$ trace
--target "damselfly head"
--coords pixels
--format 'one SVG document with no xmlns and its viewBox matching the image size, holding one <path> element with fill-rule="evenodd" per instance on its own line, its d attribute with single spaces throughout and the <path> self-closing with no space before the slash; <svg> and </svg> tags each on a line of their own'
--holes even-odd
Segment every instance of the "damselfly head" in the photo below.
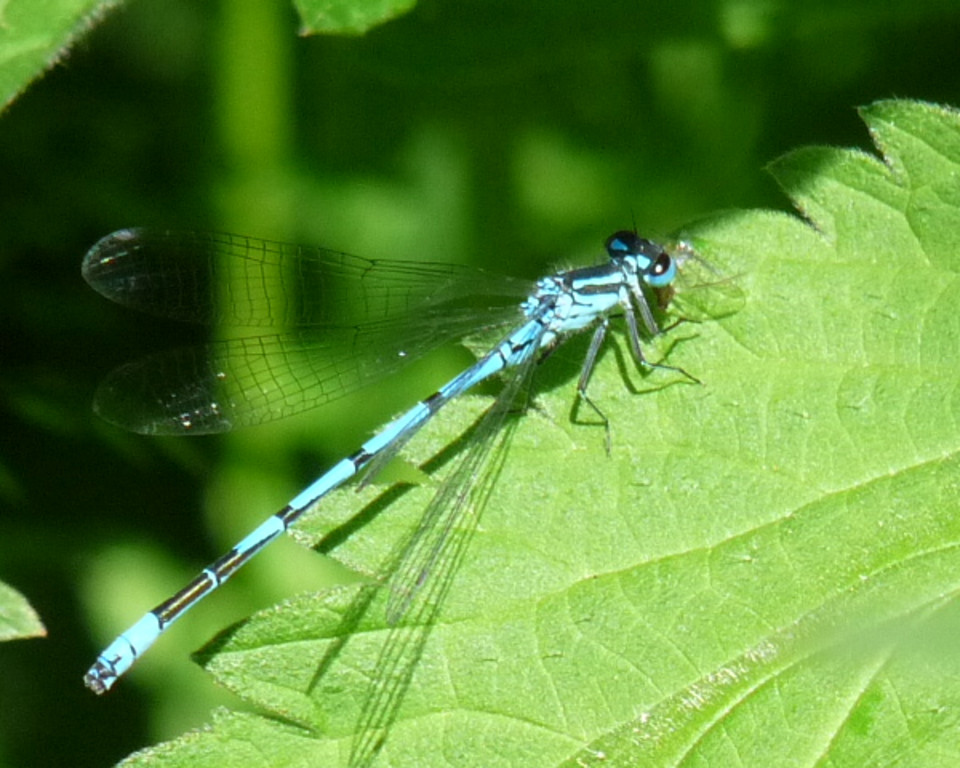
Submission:
<svg viewBox="0 0 960 768">
<path fill-rule="evenodd" d="M 637 263 L 637 269 L 641 274 L 645 283 L 655 288 L 661 288 L 670 284 L 676 276 L 676 265 L 674 260 L 664 248 L 650 240 L 641 237 L 632 231 L 623 230 L 615 233 L 606 240 L 606 247 L 609 257 L 614 261 L 621 261 L 632 257 Z"/>
</svg>

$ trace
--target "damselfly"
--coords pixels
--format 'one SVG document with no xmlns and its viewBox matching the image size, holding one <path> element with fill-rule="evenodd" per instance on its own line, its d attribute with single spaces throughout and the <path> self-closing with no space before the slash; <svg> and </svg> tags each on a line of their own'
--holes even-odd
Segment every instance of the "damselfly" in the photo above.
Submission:
<svg viewBox="0 0 960 768">
<path fill-rule="evenodd" d="M 94 289 L 119 304 L 178 320 L 295 329 L 275 335 L 224 339 L 201 346 L 161 353 L 116 369 L 99 388 L 94 407 L 105 419 L 133 431 L 148 434 L 181 435 L 217 433 L 290 415 L 331 401 L 383 377 L 442 344 L 479 331 L 512 324 L 513 329 L 470 367 L 388 424 L 353 453 L 337 463 L 172 596 L 155 607 L 108 645 L 84 677 L 87 686 L 99 694 L 108 690 L 174 621 L 218 587 L 322 498 L 363 470 L 375 472 L 450 400 L 506 369 L 516 374 L 505 390 L 513 395 L 537 363 L 567 337 L 588 328 L 594 329 L 577 386 L 579 396 L 605 419 L 587 395 L 587 385 L 614 314 L 623 314 L 631 352 L 639 366 L 680 370 L 645 360 L 640 340 L 661 332 L 658 315 L 691 265 L 704 265 L 686 248 L 673 253 L 631 231 L 619 231 L 606 240 L 607 261 L 600 265 L 559 272 L 532 283 L 461 266 L 364 259 L 331 251 L 230 235 L 123 229 L 105 237 L 92 247 L 83 261 L 82 274 Z M 388 603 L 388 619 L 397 622 L 443 555 L 445 533 L 420 530 L 397 568 L 396 591 Z M 729 312 L 723 305 L 704 310 L 709 316 Z M 448 518 L 443 529 L 455 527 Z"/>
</svg>

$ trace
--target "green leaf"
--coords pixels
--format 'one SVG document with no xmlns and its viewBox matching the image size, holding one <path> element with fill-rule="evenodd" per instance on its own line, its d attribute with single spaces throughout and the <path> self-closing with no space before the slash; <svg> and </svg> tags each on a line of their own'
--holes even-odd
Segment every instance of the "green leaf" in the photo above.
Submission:
<svg viewBox="0 0 960 768">
<path fill-rule="evenodd" d="M 0 0 L 0 109 L 5 108 L 37 78 L 64 59 L 74 41 L 87 32 L 112 8 L 120 4 L 120 0 Z M 301 34 L 327 33 L 360 34 L 407 12 L 415 6 L 414 0 L 294 0 L 302 21 Z"/>
<path fill-rule="evenodd" d="M 385 624 L 382 598 L 359 587 L 292 598 L 222 635 L 203 655 L 208 671 L 264 714 L 218 712 L 211 727 L 131 758 L 129 765 L 347 765 L 372 680 L 387 680 L 389 734 L 376 765 L 849 765 L 955 766 L 960 756 L 956 735 L 960 720 L 960 545 L 960 397 L 957 350 L 960 343 L 960 113 L 927 104 L 885 101 L 861 111 L 884 159 L 852 150 L 802 149 L 773 164 L 773 173 L 809 221 L 762 210 L 726 214 L 683 233 L 711 263 L 734 275 L 747 297 L 743 310 L 715 322 L 680 325 L 651 347 L 705 382 L 697 387 L 660 372 L 636 373 L 624 345 L 602 357 L 590 393 L 610 417 L 612 450 L 604 453 L 604 429 L 569 418 L 584 340 L 573 341 L 538 371 L 536 407 L 519 420 L 508 459 L 431 631 Z M 298 533 L 366 573 L 374 572 L 409 530 L 454 462 L 440 460 L 425 484 L 377 498 L 382 489 L 348 490 L 322 503 Z M 457 454 L 459 436 L 490 401 L 476 395 L 453 404 L 409 447 L 414 460 Z M 407 636 L 422 639 L 409 680 L 393 681 L 376 667 L 385 641 L 402 650 Z"/>
<path fill-rule="evenodd" d="M 361 34 L 372 28 L 408 12 L 415 6 L 417 0 L 293 0 L 302 20 L 301 34 L 333 33 L 344 34 Z"/>
<path fill-rule="evenodd" d="M 8 585 L 0 582 L 0 641 L 46 636 L 46 631 L 38 616 L 23 595 Z"/>
<path fill-rule="evenodd" d="M 118 4 L 118 0 L 0 0 L 0 108 L 5 108 L 36 78 L 63 59 L 71 43 L 90 28 L 112 7 Z"/>
</svg>

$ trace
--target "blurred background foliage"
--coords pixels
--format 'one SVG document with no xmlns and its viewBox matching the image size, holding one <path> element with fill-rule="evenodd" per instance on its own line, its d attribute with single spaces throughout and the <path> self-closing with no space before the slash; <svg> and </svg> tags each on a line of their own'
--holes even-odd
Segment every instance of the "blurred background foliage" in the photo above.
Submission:
<svg viewBox="0 0 960 768">
<path fill-rule="evenodd" d="M 202 333 L 113 308 L 85 287 L 78 272 L 81 255 L 102 235 L 126 225 L 216 229 L 326 245 L 364 255 L 467 262 L 531 277 L 551 263 L 596 259 L 605 235 L 635 223 L 642 233 L 660 237 L 701 216 L 728 207 L 787 207 L 763 169 L 764 163 L 802 144 L 868 145 L 854 106 L 895 95 L 960 105 L 960 6 L 954 0 L 868 1 L 714 0 L 710 2 L 509 2 L 505 0 L 423 1 L 408 14 L 361 37 L 298 37 L 296 12 L 281 0 L 208 3 L 139 0 L 113 12 L 0 117 L 0 578 L 26 594 L 48 627 L 49 638 L 0 645 L 0 766 L 107 765 L 136 749 L 203 723 L 211 706 L 227 700 L 186 657 L 219 629 L 261 607 L 332 578 L 319 558 L 287 541 L 275 545 L 215 599 L 187 619 L 111 695 L 99 700 L 82 687 L 81 675 L 105 641 L 226 547 L 389 416 L 461 363 L 440 359 L 428 382 L 407 379 L 335 408 L 220 439 L 147 439 L 122 433 L 94 418 L 88 405 L 98 380 L 112 367 L 143 352 L 202 338 Z"/>
</svg>

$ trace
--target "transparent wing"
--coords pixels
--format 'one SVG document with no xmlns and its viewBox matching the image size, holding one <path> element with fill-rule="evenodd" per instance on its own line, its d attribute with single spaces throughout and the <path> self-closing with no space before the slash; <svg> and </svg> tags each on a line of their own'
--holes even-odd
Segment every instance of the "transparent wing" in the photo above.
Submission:
<svg viewBox="0 0 960 768">
<path fill-rule="evenodd" d="M 215 433 L 281 418 L 327 403 L 393 372 L 440 345 L 486 327 L 497 327 L 518 317 L 520 300 L 529 294 L 532 283 L 457 265 L 366 259 L 329 250 L 227 234 L 125 228 L 103 238 L 88 251 L 81 270 L 88 283 L 107 298 L 131 308 L 182 321 L 285 329 L 282 334 L 225 340 L 157 354 L 118 368 L 105 379 L 95 398 L 95 410 L 107 420 L 137 433 L 174 435 Z"/>
<path fill-rule="evenodd" d="M 515 322 L 521 313 L 517 306 L 486 309 L 479 316 L 474 308 L 425 311 L 405 323 L 384 322 L 351 328 L 327 328 L 321 333 L 306 331 L 275 335 L 229 339 L 155 354 L 117 368 L 102 382 L 95 396 L 94 409 L 104 419 L 133 432 L 160 435 L 194 435 L 218 433 L 283 418 L 323 405 L 391 374 L 430 351 L 476 330 L 478 325 L 495 326 Z"/>
<path fill-rule="evenodd" d="M 537 355 L 531 355 L 525 363 L 511 371 L 512 375 L 496 400 L 477 425 L 466 453 L 432 499 L 412 537 L 403 545 L 385 580 L 388 588 L 387 621 L 392 624 L 374 669 L 374 674 L 360 714 L 349 764 L 357 767 L 371 764 L 383 744 L 408 687 L 430 632 L 499 474 L 517 421 L 504 422 L 520 393 L 526 392 L 536 363 Z"/>
<path fill-rule="evenodd" d="M 424 610 L 430 610 L 436 594 L 444 594 L 458 562 L 462 548 L 474 530 L 482 510 L 499 474 L 512 431 L 501 426 L 520 393 L 527 387 L 536 362 L 536 355 L 531 355 L 512 375 L 495 402 L 477 426 L 467 453 L 431 501 L 416 531 L 407 544 L 397 566 L 388 579 L 387 621 L 393 625 L 411 614 L 419 622 Z"/>
<path fill-rule="evenodd" d="M 683 320 L 702 321 L 723 318 L 737 313 L 744 307 L 745 293 L 733 277 L 725 276 L 711 264 L 694 252 L 693 245 L 683 240 L 673 252 L 678 264 L 677 278 L 669 287 L 660 291 L 660 303 L 665 308 L 669 304 Z"/>
<path fill-rule="evenodd" d="M 396 317 L 422 306 L 454 302 L 486 304 L 492 296 L 520 300 L 528 294 L 531 282 L 492 274 L 477 269 L 450 264 L 366 259 L 317 247 L 289 244 L 230 234 L 186 232 L 133 228 L 120 230 L 101 239 L 86 253 L 81 270 L 85 279 L 95 290 L 116 303 L 148 313 L 188 322 L 256 327 L 337 325 Z"/>
</svg>

